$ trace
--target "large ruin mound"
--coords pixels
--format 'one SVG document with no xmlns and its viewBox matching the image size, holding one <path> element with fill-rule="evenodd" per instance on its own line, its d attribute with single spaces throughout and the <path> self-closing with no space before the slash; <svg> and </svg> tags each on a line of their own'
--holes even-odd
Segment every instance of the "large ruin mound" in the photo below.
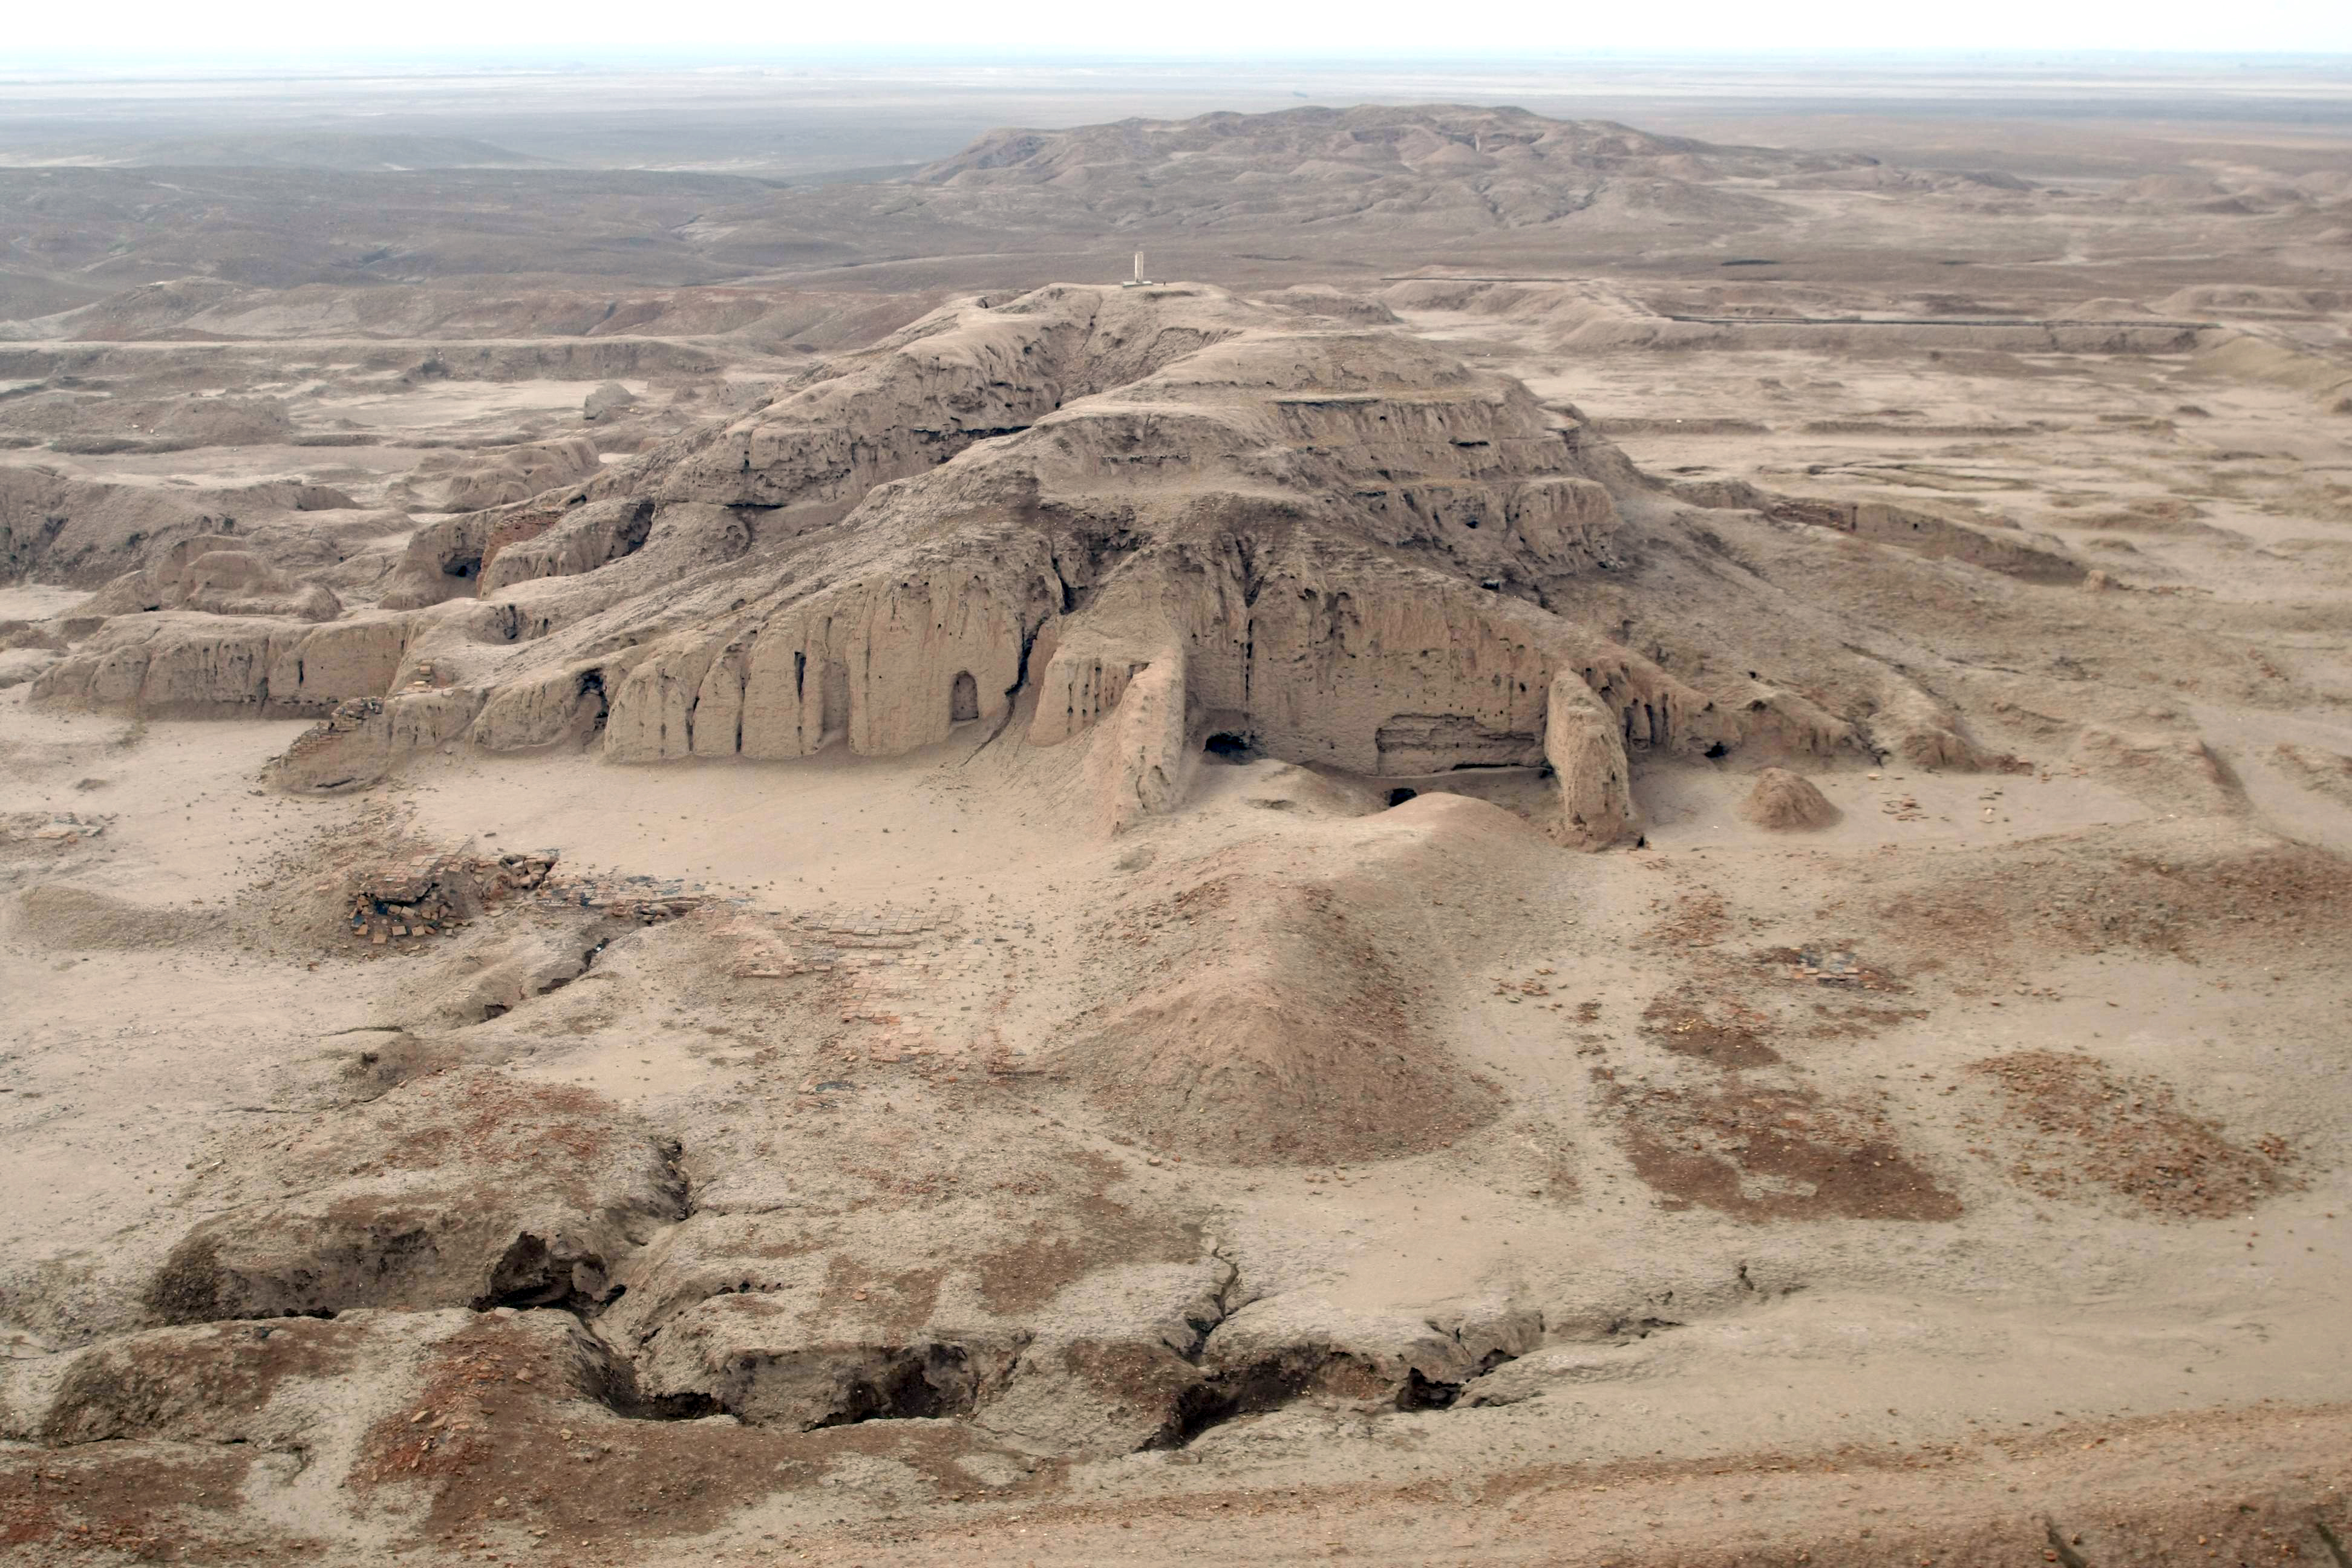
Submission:
<svg viewBox="0 0 2352 1568">
<path fill-rule="evenodd" d="M 1681 498 L 1647 479 L 1580 419 L 1406 334 L 1191 286 L 1064 288 L 952 303 L 740 419 L 697 431 L 579 486 L 420 530 L 377 605 L 321 623 L 274 616 L 151 615 L 114 620 L 39 677 L 37 700 L 156 712 L 335 713 L 279 770 L 288 788 L 343 787 L 380 776 L 409 752 L 462 742 L 498 752 L 585 742 L 612 762 L 897 754 L 945 740 L 964 723 L 1048 746 L 1085 738 L 1098 758 L 1098 822 L 1113 829 L 1171 804 L 1181 761 L 1210 732 L 1242 733 L 1260 753 L 1378 778 L 1505 765 L 1548 769 L 1559 794 L 1543 826 L 1565 843 L 1606 844 L 1632 831 L 1632 761 L 1643 753 L 1827 753 L 1850 745 L 1966 763 L 1974 752 L 1939 702 L 1743 574 L 1724 572 Z M 1784 677 L 1748 675 L 1749 637 L 1773 642 Z M 1644 623 L 1691 628 L 1634 647 L 1622 628 Z"/>
</svg>

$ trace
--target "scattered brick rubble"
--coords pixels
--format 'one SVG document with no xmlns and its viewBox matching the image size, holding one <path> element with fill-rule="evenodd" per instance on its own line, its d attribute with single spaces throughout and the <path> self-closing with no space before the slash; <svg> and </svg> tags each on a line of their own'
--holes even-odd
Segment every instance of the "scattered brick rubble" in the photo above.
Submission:
<svg viewBox="0 0 2352 1568">
<path fill-rule="evenodd" d="M 1784 978 L 1805 984 L 1846 986 L 1866 991 L 1899 993 L 1908 989 L 1895 977 L 1863 962 L 1850 948 L 1811 947 L 1801 949 L 1781 947 L 1763 951 L 1755 956 L 1761 963 L 1779 967 Z"/>
<path fill-rule="evenodd" d="M 1847 984 L 1858 978 L 1860 966 L 1852 952 L 1841 951 L 1823 952 L 1804 951 L 1791 968 L 1791 978 L 1811 980 L 1823 984 Z"/>
<path fill-rule="evenodd" d="M 351 920 L 352 936 L 377 947 L 391 942 L 449 934 L 478 914 L 486 905 L 522 886 L 536 887 L 553 864 L 553 857 L 505 856 L 493 863 L 467 857 L 425 854 L 360 874 Z"/>
<path fill-rule="evenodd" d="M 781 942 L 771 940 L 761 943 L 735 971 L 737 977 L 768 979 L 831 972 L 850 953 L 862 951 L 893 952 L 917 949 L 928 936 L 934 938 L 943 930 L 941 920 L 918 917 L 845 922 L 831 915 L 803 914 L 792 918 L 790 933 Z"/>
<path fill-rule="evenodd" d="M 111 817 L 69 813 L 32 812 L 0 815 L 0 840 L 25 840 L 45 847 L 70 847 L 85 839 L 102 836 Z"/>
<path fill-rule="evenodd" d="M 449 854 L 423 854 L 365 872 L 358 878 L 349 923 L 352 940 L 374 947 L 456 932 L 495 906 L 520 898 L 543 908 L 572 907 L 651 926 L 691 912 L 708 901 L 706 895 L 686 891 L 682 883 L 643 877 L 568 879 L 556 876 L 557 854 L 507 853 L 494 858 Z"/>
<path fill-rule="evenodd" d="M 382 699 L 369 697 L 347 700 L 335 706 L 320 724 L 298 738 L 288 750 L 289 759 L 309 748 L 317 746 L 327 735 L 344 734 L 358 730 L 367 720 L 383 710 Z"/>
</svg>

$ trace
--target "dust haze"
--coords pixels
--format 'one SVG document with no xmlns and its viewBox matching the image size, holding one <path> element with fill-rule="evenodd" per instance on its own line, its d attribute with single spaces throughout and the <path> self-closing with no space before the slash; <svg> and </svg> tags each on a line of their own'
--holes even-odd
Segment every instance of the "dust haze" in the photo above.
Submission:
<svg viewBox="0 0 2352 1568">
<path fill-rule="evenodd" d="M 2352 1120 L 2352 79 L 2337 61 L 1812 62 L 1038 67 L 16 76 L 0 103 L 0 1535 L 11 1562 L 62 1563 L 2096 1564 L 2347 1561 Z"/>
</svg>

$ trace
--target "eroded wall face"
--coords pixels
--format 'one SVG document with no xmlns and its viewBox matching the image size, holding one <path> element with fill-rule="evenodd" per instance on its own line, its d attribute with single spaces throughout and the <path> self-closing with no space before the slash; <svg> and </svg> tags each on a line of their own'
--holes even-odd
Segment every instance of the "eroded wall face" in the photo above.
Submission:
<svg viewBox="0 0 2352 1568">
<path fill-rule="evenodd" d="M 896 755 L 945 740 L 957 721 L 960 700 L 972 719 L 999 720 L 1026 677 L 1027 652 L 1057 602 L 1049 571 L 1024 571 L 1017 558 L 992 570 L 852 585 L 817 603 L 672 640 L 645 653 L 615 687 L 603 746 L 611 760 L 635 763 L 733 754 L 772 761 L 805 756 L 836 742 L 863 755 Z"/>
<path fill-rule="evenodd" d="M 1464 612 L 1446 598 L 1336 585 L 1286 574 L 1268 580 L 1251 599 L 1230 588 L 1202 607 L 1209 612 L 1189 629 L 1187 658 L 1192 701 L 1199 708 L 1240 716 L 1256 747 L 1274 756 L 1373 774 L 1432 773 L 1464 763 L 1539 763 L 1549 666 L 1530 642 Z"/>
</svg>

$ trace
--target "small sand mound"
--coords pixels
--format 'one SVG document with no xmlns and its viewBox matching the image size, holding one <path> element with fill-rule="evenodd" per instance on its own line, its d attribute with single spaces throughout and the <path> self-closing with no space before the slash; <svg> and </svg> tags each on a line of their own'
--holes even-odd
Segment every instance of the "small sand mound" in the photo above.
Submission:
<svg viewBox="0 0 2352 1568">
<path fill-rule="evenodd" d="M 635 405 L 640 400 L 623 384 L 609 380 L 603 383 L 587 395 L 583 404 L 583 422 L 595 422 L 607 415 Z"/>
<path fill-rule="evenodd" d="M 195 935 L 203 918 L 184 910 L 143 906 L 102 893 L 67 885 L 50 884 L 28 889 L 17 898 L 19 932 L 42 947 L 70 951 L 122 950 L 174 945 Z"/>
<path fill-rule="evenodd" d="M 1467 1084 L 1407 1016 L 1408 986 L 1368 946 L 1356 942 L 1334 917 L 1326 889 L 1232 886 L 1227 896 L 1249 911 L 1232 921 L 1237 942 L 1256 950 L 1132 1002 L 1113 1016 L 1093 1055 L 1097 1096 L 1159 1146 L 1241 1164 L 1351 1162 L 1438 1148 L 1485 1119 Z"/>
<path fill-rule="evenodd" d="M 1240 797 L 1251 808 L 1323 817 L 1350 817 L 1362 816 L 1376 808 L 1379 800 L 1386 797 L 1327 777 L 1307 768 L 1269 759 L 1247 764 L 1247 782 Z"/>
<path fill-rule="evenodd" d="M 1493 1117 L 1497 1101 L 1446 1046 L 1420 982 L 1447 965 L 1456 945 L 1478 941 L 1476 910 L 1496 904 L 1545 847 L 1517 818 L 1484 802 L 1431 795 L 1372 817 L 1331 822 L 1324 853 L 1305 852 L 1297 843 L 1226 852 L 1175 868 L 1122 908 L 1105 934 L 1109 952 L 1135 967 L 1136 986 L 1062 1053 L 1062 1065 L 1115 1115 L 1156 1146 L 1237 1165 L 1355 1163 L 1437 1149 Z"/>
<path fill-rule="evenodd" d="M 1823 828 L 1840 820 L 1841 813 L 1810 780 L 1783 769 L 1768 767 L 1757 775 L 1755 784 L 1740 808 L 1740 815 L 1752 825 L 1770 830 L 1801 830 Z"/>
</svg>

